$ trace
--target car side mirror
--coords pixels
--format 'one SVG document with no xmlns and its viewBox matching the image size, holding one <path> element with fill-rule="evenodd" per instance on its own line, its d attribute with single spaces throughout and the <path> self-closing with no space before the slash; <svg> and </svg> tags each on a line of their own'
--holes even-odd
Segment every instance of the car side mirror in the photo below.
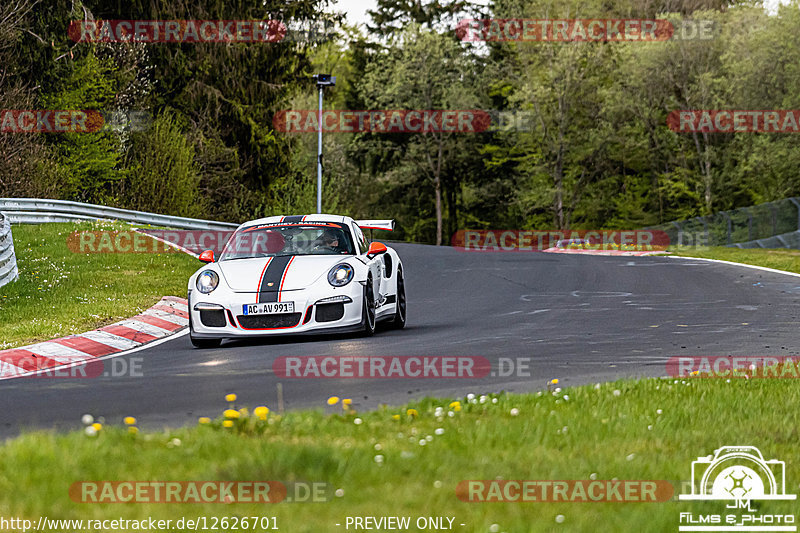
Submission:
<svg viewBox="0 0 800 533">
<path fill-rule="evenodd" d="M 204 250 L 199 256 L 199 260 L 204 263 L 213 263 L 214 261 L 214 254 L 213 250 Z"/>
<path fill-rule="evenodd" d="M 369 247 L 367 254 L 367 257 L 371 259 L 376 256 L 387 252 L 387 247 L 383 244 L 379 242 L 372 242 Z"/>
</svg>

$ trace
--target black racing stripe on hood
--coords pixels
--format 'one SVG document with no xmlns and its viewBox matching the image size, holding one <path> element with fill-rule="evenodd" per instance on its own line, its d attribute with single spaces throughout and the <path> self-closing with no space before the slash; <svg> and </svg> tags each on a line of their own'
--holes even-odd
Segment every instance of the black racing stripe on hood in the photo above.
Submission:
<svg viewBox="0 0 800 533">
<path fill-rule="evenodd" d="M 278 302 L 278 292 L 280 288 L 280 284 L 288 265 L 293 256 L 277 256 L 271 260 L 265 271 L 259 288 L 258 303 Z M 271 287 L 268 283 L 272 283 Z"/>
</svg>

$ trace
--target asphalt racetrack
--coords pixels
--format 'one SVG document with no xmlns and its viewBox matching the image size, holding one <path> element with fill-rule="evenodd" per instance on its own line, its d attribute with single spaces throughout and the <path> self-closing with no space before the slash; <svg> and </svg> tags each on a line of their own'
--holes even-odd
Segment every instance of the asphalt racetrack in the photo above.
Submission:
<svg viewBox="0 0 800 533">
<path fill-rule="evenodd" d="M 661 257 L 609 257 L 538 253 L 466 253 L 447 247 L 395 244 L 404 261 L 408 299 L 408 325 L 403 331 L 382 330 L 371 339 L 354 336 L 302 337 L 224 342 L 220 349 L 194 350 L 185 334 L 121 357 L 139 365 L 141 376 L 82 379 L 17 379 L 0 381 L 0 436 L 8 437 L 30 427 L 76 429 L 84 412 L 118 422 L 124 415 L 136 416 L 143 428 L 194 424 L 199 416 L 218 416 L 225 407 L 224 394 L 237 392 L 240 405 L 277 407 L 277 382 L 282 384 L 285 408 L 323 407 L 328 396 L 350 397 L 358 411 L 427 396 L 462 396 L 467 393 L 542 390 L 550 378 L 559 378 L 561 387 L 631 376 L 664 376 L 667 358 L 680 355 L 798 355 L 796 321 L 800 291 L 799 277 L 698 260 Z M 492 361 L 529 359 L 529 368 L 507 377 L 496 375 L 475 379 L 291 379 L 275 377 L 271 365 L 280 356 L 349 356 L 482 356 Z"/>
</svg>

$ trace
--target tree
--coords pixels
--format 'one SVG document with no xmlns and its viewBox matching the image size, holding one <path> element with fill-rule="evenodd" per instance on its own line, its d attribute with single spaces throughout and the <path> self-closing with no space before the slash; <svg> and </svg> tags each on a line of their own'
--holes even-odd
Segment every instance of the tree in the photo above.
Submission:
<svg viewBox="0 0 800 533">
<path fill-rule="evenodd" d="M 397 37 L 392 48 L 367 70 L 362 88 L 367 100 L 375 104 L 378 109 L 433 110 L 469 110 L 478 107 L 476 92 L 470 85 L 473 79 L 474 69 L 459 45 L 450 38 L 424 29 L 414 24 Z M 410 173 L 421 172 L 430 179 L 433 186 L 436 224 L 435 243 L 441 246 L 443 229 L 442 184 L 451 164 L 464 152 L 467 142 L 466 137 L 474 134 L 443 131 L 433 127 L 433 131 L 405 134 L 404 158 L 400 166 L 406 176 Z"/>
</svg>

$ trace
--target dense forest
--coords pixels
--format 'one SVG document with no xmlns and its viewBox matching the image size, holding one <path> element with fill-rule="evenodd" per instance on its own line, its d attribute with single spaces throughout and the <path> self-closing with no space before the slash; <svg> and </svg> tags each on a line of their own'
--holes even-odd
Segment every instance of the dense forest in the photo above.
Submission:
<svg viewBox="0 0 800 533">
<path fill-rule="evenodd" d="M 676 132 L 667 121 L 675 110 L 800 110 L 800 8 L 796 0 L 771 12 L 760 3 L 705 0 L 498 0 L 489 6 L 460 0 L 379 0 L 366 27 L 351 28 L 329 0 L 5 0 L 0 7 L 0 110 L 99 110 L 106 119 L 101 131 L 53 133 L 0 132 L 0 196 L 60 198 L 184 216 L 236 221 L 267 215 L 314 212 L 316 199 L 316 133 L 286 133 L 274 127 L 273 117 L 285 110 L 316 110 L 318 93 L 311 75 L 322 72 L 337 76 L 337 85 L 324 90 L 326 110 L 484 110 L 522 118 L 509 126 L 494 125 L 479 132 L 325 132 L 323 211 L 361 217 L 396 218 L 399 239 L 445 244 L 461 228 L 623 228 L 642 227 L 800 194 L 800 134 L 761 132 Z M 652 42 L 540 42 L 463 40 L 460 19 L 664 19 L 679 29 L 691 21 L 707 23 L 714 31 L 702 38 L 673 37 Z M 78 42 L 70 36 L 70 24 L 90 20 L 273 20 L 328 29 L 326 33 L 259 43 L 208 43 Z M 117 116 L 138 118 L 115 122 Z"/>
</svg>

